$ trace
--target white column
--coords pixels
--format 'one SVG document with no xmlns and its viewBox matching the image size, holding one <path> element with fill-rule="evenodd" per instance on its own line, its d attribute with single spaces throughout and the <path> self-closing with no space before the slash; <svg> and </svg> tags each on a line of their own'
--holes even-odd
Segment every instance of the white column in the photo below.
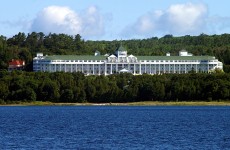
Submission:
<svg viewBox="0 0 230 150">
<path fill-rule="evenodd" d="M 72 72 L 72 64 L 70 64 L 71 70 L 71 74 Z"/>
<path fill-rule="evenodd" d="M 171 69 L 171 64 L 168 64 L 169 68 L 168 72 L 169 71 L 170 74 L 171 72 L 170 73 Z"/>
<path fill-rule="evenodd" d="M 190 69 L 192 72 L 193 68 L 193 64 L 192 63 Z"/>
<path fill-rule="evenodd" d="M 105 66 L 104 64 L 105 67 L 104 72 L 105 76 L 107 73 L 107 66 L 105 62 Z"/>
<path fill-rule="evenodd" d="M 134 76 L 136 73 L 136 64 L 134 64 Z"/>
<path fill-rule="evenodd" d="M 175 62 L 174 65 L 174 72 L 173 70 L 174 74 L 176 70 L 175 69 Z"/>
<path fill-rule="evenodd" d="M 196 74 L 198 72 L 197 69 L 197 65 L 196 63 L 196 69 L 195 67 L 196 70 Z"/>
<path fill-rule="evenodd" d="M 185 64 L 185 73 L 187 73 L 187 64 Z"/>
<path fill-rule="evenodd" d="M 90 73 L 89 72 L 89 64 L 86 64 L 86 74 Z"/>
<path fill-rule="evenodd" d="M 152 74 L 152 62 L 150 65 L 150 74 Z"/>
<path fill-rule="evenodd" d="M 158 64 L 159 68 L 158 66 L 159 71 L 158 69 L 158 74 L 162 73 L 161 72 L 161 66 L 162 65 Z"/>
<path fill-rule="evenodd" d="M 66 72 L 66 62 L 64 68 L 65 71 L 63 72 Z"/>
<path fill-rule="evenodd" d="M 110 74 L 113 74 L 112 69 L 113 71 L 112 67 L 113 67 L 111 63 Z"/>
<path fill-rule="evenodd" d="M 141 74 L 141 63 L 139 66 L 139 74 Z"/>
<path fill-rule="evenodd" d="M 179 64 L 179 73 L 180 75 L 181 65 L 181 64 Z"/>
<path fill-rule="evenodd" d="M 94 68 L 94 63 L 93 66 L 93 75 L 95 75 Z"/>
</svg>

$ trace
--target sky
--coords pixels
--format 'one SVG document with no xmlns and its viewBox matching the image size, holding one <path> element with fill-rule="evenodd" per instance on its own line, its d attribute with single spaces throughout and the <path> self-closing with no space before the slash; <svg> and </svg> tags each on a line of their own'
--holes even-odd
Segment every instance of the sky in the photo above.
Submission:
<svg viewBox="0 0 230 150">
<path fill-rule="evenodd" d="M 21 1 L 17 0 L 2 0 L 0 7 L 0 34 L 9 38 L 21 32 L 23 32 L 27 34 L 33 32 L 42 32 L 46 34 L 53 33 L 62 33 L 72 35 L 80 34 L 84 40 L 110 40 L 141 39 L 155 37 L 162 37 L 165 35 L 170 34 L 174 36 L 195 35 L 199 35 L 203 33 L 208 35 L 230 33 L 230 0 L 144 0 L 25 0 Z"/>
</svg>

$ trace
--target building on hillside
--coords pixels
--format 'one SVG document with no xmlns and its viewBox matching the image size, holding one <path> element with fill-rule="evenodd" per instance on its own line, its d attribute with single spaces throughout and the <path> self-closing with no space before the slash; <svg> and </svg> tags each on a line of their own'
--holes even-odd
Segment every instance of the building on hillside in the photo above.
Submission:
<svg viewBox="0 0 230 150">
<path fill-rule="evenodd" d="M 43 72 L 82 72 L 86 75 L 108 75 L 117 73 L 128 72 L 134 74 L 132 75 L 151 74 L 179 73 L 177 74 L 187 73 L 191 71 L 198 72 L 211 72 L 217 69 L 223 70 L 223 63 L 219 61 L 213 56 L 194 56 L 186 51 L 184 50 L 180 51 L 178 56 L 172 56 L 168 53 L 164 56 L 140 56 L 128 55 L 127 50 L 121 46 L 116 50 L 115 54 L 103 56 L 97 51 L 95 55 L 61 55 L 45 56 L 44 57 L 42 53 L 38 53 L 36 57 L 33 60 L 33 70 L 36 72 L 42 71 Z"/>
<path fill-rule="evenodd" d="M 9 61 L 8 66 L 8 71 L 19 70 L 23 70 L 25 66 L 25 61 L 21 60 L 11 59 L 13 60 Z"/>
</svg>

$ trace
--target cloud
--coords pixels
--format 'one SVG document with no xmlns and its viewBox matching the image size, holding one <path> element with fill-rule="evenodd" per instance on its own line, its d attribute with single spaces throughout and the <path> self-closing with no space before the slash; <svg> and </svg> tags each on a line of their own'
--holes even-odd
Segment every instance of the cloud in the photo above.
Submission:
<svg viewBox="0 0 230 150">
<path fill-rule="evenodd" d="M 100 36 L 104 34 L 104 24 L 103 15 L 101 15 L 97 7 L 93 6 L 90 7 L 85 10 L 81 13 L 78 13 L 72 10 L 68 7 L 54 6 L 50 6 L 45 8 L 37 14 L 36 18 L 32 21 L 30 29 L 30 31 L 43 32 L 47 34 L 48 33 L 63 33 L 71 35 L 81 34 L 83 37 Z"/>
<path fill-rule="evenodd" d="M 186 4 L 176 4 L 172 5 L 166 10 L 161 10 L 150 12 L 147 13 L 138 18 L 136 22 L 135 23 L 128 26 L 123 30 L 123 35 L 128 36 L 132 36 L 136 35 L 145 37 L 162 34 L 162 35 L 167 34 L 179 35 L 190 34 L 198 34 L 203 32 L 203 31 L 206 27 L 206 20 L 208 16 L 208 10 L 206 5 L 202 4 L 184 3 Z"/>
<path fill-rule="evenodd" d="M 83 20 L 83 30 L 82 30 L 84 35 L 92 36 L 95 35 L 103 35 L 105 31 L 103 30 L 105 30 L 104 23 L 105 23 L 104 20 L 103 16 L 99 13 L 97 8 L 93 6 L 89 7 L 85 12 L 83 18 L 82 16 Z"/>
</svg>

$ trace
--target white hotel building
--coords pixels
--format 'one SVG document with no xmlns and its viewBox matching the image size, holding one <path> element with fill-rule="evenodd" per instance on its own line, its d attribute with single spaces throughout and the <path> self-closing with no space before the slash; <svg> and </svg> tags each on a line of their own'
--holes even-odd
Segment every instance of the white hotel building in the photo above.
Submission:
<svg viewBox="0 0 230 150">
<path fill-rule="evenodd" d="M 116 73 L 127 72 L 131 73 L 135 75 L 149 74 L 179 73 L 177 74 L 187 73 L 191 71 L 200 72 L 211 72 L 217 69 L 223 70 L 223 63 L 219 61 L 215 57 L 211 56 L 194 56 L 186 51 L 184 50 L 180 51 L 178 56 L 172 56 L 168 53 L 164 56 L 141 56 L 127 55 L 127 51 L 124 47 L 120 46 L 116 51 L 115 55 L 105 56 L 101 55 L 97 52 L 93 55 L 84 55 L 81 56 L 77 55 L 61 55 L 45 56 L 44 57 L 42 53 L 38 53 L 36 57 L 33 60 L 33 70 L 36 72 L 82 72 L 86 75 L 108 75 Z"/>
</svg>

